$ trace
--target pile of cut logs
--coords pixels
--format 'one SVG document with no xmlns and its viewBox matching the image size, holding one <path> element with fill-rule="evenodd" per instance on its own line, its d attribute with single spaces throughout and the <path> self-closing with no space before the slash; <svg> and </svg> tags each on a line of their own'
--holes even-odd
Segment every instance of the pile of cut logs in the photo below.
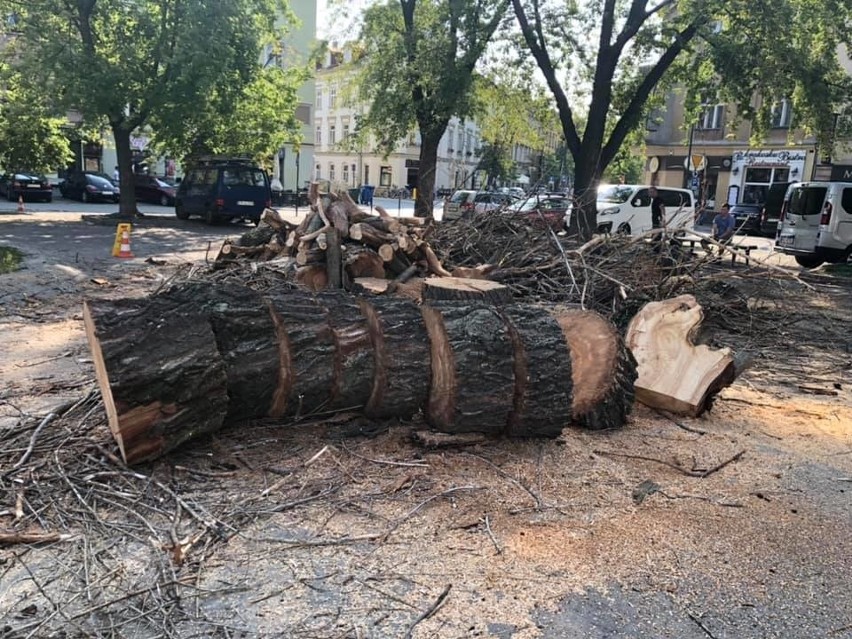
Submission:
<svg viewBox="0 0 852 639">
<path fill-rule="evenodd" d="M 235 243 L 228 241 L 224 243 L 216 259 L 218 266 L 246 257 L 259 262 L 287 256 L 293 260 L 296 281 L 310 290 L 317 291 L 329 288 L 350 288 L 351 283 L 360 278 L 378 278 L 405 281 L 418 272 L 446 276 L 451 275 L 442 265 L 426 239 L 430 229 L 421 218 L 393 217 L 380 206 L 375 207 L 379 216 L 363 212 L 345 192 L 320 195 L 314 183 L 309 194 L 310 211 L 298 225 L 283 219 L 277 211 L 268 208 L 263 214 L 258 228 L 245 234 Z"/>
</svg>

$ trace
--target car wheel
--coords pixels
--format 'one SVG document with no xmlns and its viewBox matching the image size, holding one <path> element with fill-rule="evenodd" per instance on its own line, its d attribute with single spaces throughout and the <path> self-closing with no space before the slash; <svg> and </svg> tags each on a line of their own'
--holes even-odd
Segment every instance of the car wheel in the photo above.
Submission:
<svg viewBox="0 0 852 639">
<path fill-rule="evenodd" d="M 795 256 L 795 260 L 798 264 L 804 268 L 815 268 L 823 264 L 824 260 L 820 258 L 812 256 Z"/>
<path fill-rule="evenodd" d="M 629 224 L 625 223 L 622 223 L 617 229 L 617 233 L 623 235 L 630 235 L 632 230 Z"/>
<path fill-rule="evenodd" d="M 52 195 L 48 195 L 45 200 L 46 203 L 50 203 L 53 201 L 53 197 Z"/>
<path fill-rule="evenodd" d="M 206 212 L 204 217 L 205 221 L 208 225 L 215 225 L 219 223 L 220 219 L 218 215 L 214 211 L 212 208 L 208 208 Z"/>
<path fill-rule="evenodd" d="M 186 220 L 190 217 L 189 214 L 182 205 L 176 204 L 175 208 L 175 212 L 177 219 Z"/>
<path fill-rule="evenodd" d="M 12 190 L 8 190 L 10 191 L 7 191 L 7 197 L 8 201 L 13 202 L 15 201 L 14 193 Z"/>
<path fill-rule="evenodd" d="M 161 206 L 169 206 L 170 203 L 169 198 L 167 195 L 163 194 L 160 198 L 159 202 Z"/>
<path fill-rule="evenodd" d="M 84 190 L 81 194 L 81 202 L 84 203 L 89 203 L 89 198 L 90 200 L 88 193 Z"/>
</svg>

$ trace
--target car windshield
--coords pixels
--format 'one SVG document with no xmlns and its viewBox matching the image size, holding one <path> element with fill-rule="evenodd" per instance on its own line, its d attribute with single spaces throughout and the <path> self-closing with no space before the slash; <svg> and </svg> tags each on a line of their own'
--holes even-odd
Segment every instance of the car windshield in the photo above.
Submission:
<svg viewBox="0 0 852 639">
<path fill-rule="evenodd" d="M 453 195 L 450 201 L 454 203 L 459 203 L 467 201 L 472 192 L 468 191 L 456 191 Z"/>
<path fill-rule="evenodd" d="M 95 175 L 88 175 L 87 178 L 88 182 L 94 186 L 101 188 L 111 188 L 112 184 L 110 181 Z"/>
<path fill-rule="evenodd" d="M 154 177 L 153 181 L 155 185 L 160 187 L 163 188 L 174 188 L 174 185 L 170 184 L 167 182 L 163 180 Z"/>
<path fill-rule="evenodd" d="M 611 203 L 616 204 L 621 204 L 627 201 L 633 192 L 632 188 L 620 186 L 614 186 L 600 187 L 598 191 L 597 200 L 599 202 Z"/>
<path fill-rule="evenodd" d="M 225 169 L 223 172 L 223 183 L 226 187 L 241 186 L 265 186 L 264 173 L 258 169 L 241 169 Z"/>
<path fill-rule="evenodd" d="M 525 212 L 534 210 L 544 205 L 549 201 L 545 199 L 531 198 L 523 202 L 520 207 L 517 208 L 517 211 L 521 212 Z"/>
</svg>

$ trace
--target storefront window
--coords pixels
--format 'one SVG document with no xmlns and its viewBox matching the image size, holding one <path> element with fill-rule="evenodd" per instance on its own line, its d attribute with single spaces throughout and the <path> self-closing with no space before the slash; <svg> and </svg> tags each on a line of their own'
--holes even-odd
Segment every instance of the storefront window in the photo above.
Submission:
<svg viewBox="0 0 852 639">
<path fill-rule="evenodd" d="M 771 176 L 772 168 L 748 168 L 746 171 L 746 183 L 769 183 L 771 180 Z"/>
<path fill-rule="evenodd" d="M 391 186 L 392 180 L 392 172 L 390 166 L 382 166 L 380 169 L 380 186 Z"/>
</svg>

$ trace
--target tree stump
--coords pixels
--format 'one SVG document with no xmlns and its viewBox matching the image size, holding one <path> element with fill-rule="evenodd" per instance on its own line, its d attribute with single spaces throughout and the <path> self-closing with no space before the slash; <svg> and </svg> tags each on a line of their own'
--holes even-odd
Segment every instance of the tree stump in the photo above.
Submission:
<svg viewBox="0 0 852 639">
<path fill-rule="evenodd" d="M 614 428 L 623 426 L 632 407 L 634 396 L 634 384 L 636 377 L 636 362 L 612 323 L 596 313 L 582 310 L 561 310 L 555 314 L 571 353 L 573 391 L 572 408 L 574 421 L 590 429 Z"/>
<path fill-rule="evenodd" d="M 373 297 L 359 301 L 368 325 L 375 355 L 376 366 L 372 389 L 365 411 L 366 416 L 377 418 L 395 417 L 409 418 L 425 405 L 429 390 L 430 374 L 430 353 L 429 338 L 419 307 L 409 300 L 396 298 Z"/>
<path fill-rule="evenodd" d="M 638 378 L 635 385 L 637 399 L 646 405 L 689 416 L 698 416 L 707 409 L 712 398 L 718 391 L 732 383 L 736 376 L 736 366 L 731 350 L 727 348 L 714 350 L 704 345 L 695 345 L 692 340 L 697 333 L 703 317 L 703 310 L 692 295 L 684 295 L 667 300 L 646 304 L 632 319 L 627 330 L 626 341 L 638 363 Z"/>
<path fill-rule="evenodd" d="M 425 280 L 425 288 L 423 296 L 424 301 L 438 300 L 455 301 L 470 301 L 483 302 L 498 305 L 512 303 L 511 292 L 509 288 L 501 284 L 488 280 L 451 277 L 430 277 Z"/>
<path fill-rule="evenodd" d="M 85 301 L 83 314 L 86 333 L 111 430 L 125 462 L 131 464 L 153 459 L 194 437 L 218 430 L 223 424 L 228 407 L 228 383 L 224 362 L 218 351 L 215 335 L 207 317 L 199 313 L 175 314 L 172 302 L 154 298 L 142 301 Z"/>
<path fill-rule="evenodd" d="M 514 388 L 514 346 L 508 328 L 499 313 L 492 307 L 481 304 L 436 302 L 420 307 L 430 339 L 431 365 L 432 373 L 426 414 L 428 423 L 437 429 L 448 433 L 469 432 L 500 433 L 504 431 L 513 406 Z"/>
<path fill-rule="evenodd" d="M 512 305 L 500 309 L 508 326 L 514 349 L 514 385 L 513 408 L 508 420 L 506 433 L 510 436 L 536 436 L 557 437 L 572 419 L 572 375 L 571 356 L 560 326 L 547 310 L 541 308 Z"/>
</svg>

